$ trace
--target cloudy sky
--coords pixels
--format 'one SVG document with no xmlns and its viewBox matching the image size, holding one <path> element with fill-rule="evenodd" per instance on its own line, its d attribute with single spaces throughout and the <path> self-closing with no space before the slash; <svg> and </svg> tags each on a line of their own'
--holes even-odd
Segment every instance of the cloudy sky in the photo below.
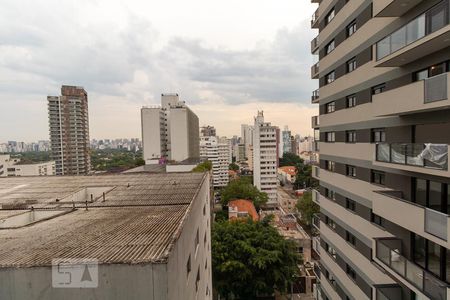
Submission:
<svg viewBox="0 0 450 300">
<path fill-rule="evenodd" d="M 177 92 L 199 116 L 201 125 L 214 125 L 220 135 L 239 135 L 241 123 L 251 123 L 257 110 L 264 110 L 266 119 L 281 127 L 288 125 L 295 133 L 310 134 L 310 117 L 318 112 L 310 103 L 310 96 L 317 84 L 309 78 L 312 59 L 309 50 L 314 33 L 308 25 L 315 8 L 309 1 L 301 0 L 189 0 L 1 0 L 0 7 L 0 142 L 11 140 L 31 141 L 48 138 L 46 95 L 59 95 L 61 84 L 82 85 L 89 93 L 90 127 L 91 138 L 140 137 L 140 106 L 160 104 L 160 93 Z"/>
</svg>

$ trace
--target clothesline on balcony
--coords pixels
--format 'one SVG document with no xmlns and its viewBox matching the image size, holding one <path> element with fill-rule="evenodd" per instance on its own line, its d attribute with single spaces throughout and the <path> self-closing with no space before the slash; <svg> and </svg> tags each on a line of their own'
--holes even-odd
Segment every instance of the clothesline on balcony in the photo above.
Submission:
<svg viewBox="0 0 450 300">
<path fill-rule="evenodd" d="M 378 153 L 377 153 L 379 161 L 388 161 L 396 163 L 406 163 L 409 165 L 423 165 L 425 160 L 434 164 L 444 169 L 447 168 L 448 160 L 448 144 L 435 144 L 428 143 L 424 144 L 417 144 L 419 145 L 423 145 L 423 149 L 419 149 L 420 153 L 415 154 L 414 144 L 396 144 L 401 147 L 397 148 L 392 145 L 387 145 L 387 147 L 378 147 Z M 410 150 L 409 152 L 407 148 L 409 146 L 413 146 Z M 404 160 L 406 155 L 406 161 Z"/>
</svg>

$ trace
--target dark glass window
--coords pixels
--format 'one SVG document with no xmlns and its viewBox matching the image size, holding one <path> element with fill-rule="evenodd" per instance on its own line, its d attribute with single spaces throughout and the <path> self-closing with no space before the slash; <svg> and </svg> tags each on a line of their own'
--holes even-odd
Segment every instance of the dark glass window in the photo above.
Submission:
<svg viewBox="0 0 450 300">
<path fill-rule="evenodd" d="M 351 233 L 347 231 L 346 232 L 346 241 L 353 245 L 356 245 L 356 237 Z"/>
<path fill-rule="evenodd" d="M 335 191 L 333 190 L 331 190 L 327 188 L 325 190 L 325 196 L 330 199 L 332 200 L 336 200 L 335 197 Z"/>
<path fill-rule="evenodd" d="M 372 87 L 372 95 L 380 94 L 381 93 L 385 91 L 386 87 L 385 83 Z"/>
<path fill-rule="evenodd" d="M 448 24 L 448 20 L 449 6 L 447 1 L 442 1 L 442 2 L 431 9 L 426 13 L 427 27 L 427 33 L 431 33 L 443 27 L 447 24 Z"/>
<path fill-rule="evenodd" d="M 334 39 L 328 43 L 325 48 L 325 53 L 328 54 L 332 52 L 335 48 L 335 41 Z"/>
<path fill-rule="evenodd" d="M 355 57 L 353 58 L 348 61 L 347 62 L 347 73 L 349 73 L 353 71 L 357 68 L 356 58 Z"/>
<path fill-rule="evenodd" d="M 346 131 L 346 142 L 349 143 L 356 143 L 356 131 Z"/>
<path fill-rule="evenodd" d="M 346 174 L 347 176 L 356 177 L 356 168 L 355 166 L 347 165 L 346 168 Z"/>
<path fill-rule="evenodd" d="M 372 170 L 371 177 L 372 183 L 373 183 L 381 185 L 385 185 L 385 173 L 383 172 Z"/>
<path fill-rule="evenodd" d="M 326 84 L 329 84 L 335 81 L 335 71 L 331 71 L 333 72 L 328 73 L 325 77 Z"/>
<path fill-rule="evenodd" d="M 329 160 L 325 161 L 325 165 L 327 170 L 333 172 L 335 171 L 335 162 L 331 161 L 327 161 Z"/>
<path fill-rule="evenodd" d="M 415 181 L 415 202 L 425 207 L 427 206 L 427 181 L 422 179 L 417 178 Z"/>
<path fill-rule="evenodd" d="M 356 22 L 356 20 L 354 20 L 347 26 L 346 30 L 347 34 L 347 37 L 349 37 L 355 33 L 357 29 Z"/>
<path fill-rule="evenodd" d="M 326 216 L 326 223 L 330 228 L 334 230 L 336 229 L 336 225 L 334 221 L 330 218 Z"/>
<path fill-rule="evenodd" d="M 191 256 L 189 256 L 186 267 L 187 273 L 187 275 L 188 277 L 191 271 Z"/>
<path fill-rule="evenodd" d="M 346 267 L 346 272 L 349 277 L 354 280 L 356 279 L 356 273 L 355 271 L 351 266 L 347 264 Z"/>
<path fill-rule="evenodd" d="M 347 96 L 347 108 L 355 107 L 356 105 L 356 95 L 349 95 L 351 96 Z"/>
<path fill-rule="evenodd" d="M 326 135 L 326 142 L 335 142 L 335 132 L 327 132 Z"/>
<path fill-rule="evenodd" d="M 335 11 L 334 6 L 326 16 L 325 21 L 325 23 L 326 25 L 330 23 L 331 21 L 335 16 Z"/>
<path fill-rule="evenodd" d="M 385 129 L 372 129 L 372 142 L 377 143 L 381 143 L 386 142 L 386 138 Z"/>
<path fill-rule="evenodd" d="M 371 222 L 380 226 L 384 227 L 384 219 L 378 215 L 372 212 L 371 213 Z"/>
<path fill-rule="evenodd" d="M 336 250 L 327 243 L 325 244 L 326 248 L 325 248 L 326 250 L 330 255 L 333 259 L 336 259 L 337 255 L 336 254 Z"/>
<path fill-rule="evenodd" d="M 356 209 L 356 202 L 353 200 L 347 198 L 346 201 L 346 208 L 352 211 L 355 211 Z"/>
<path fill-rule="evenodd" d="M 326 104 L 326 112 L 329 113 L 335 112 L 335 101 L 333 101 Z"/>
</svg>

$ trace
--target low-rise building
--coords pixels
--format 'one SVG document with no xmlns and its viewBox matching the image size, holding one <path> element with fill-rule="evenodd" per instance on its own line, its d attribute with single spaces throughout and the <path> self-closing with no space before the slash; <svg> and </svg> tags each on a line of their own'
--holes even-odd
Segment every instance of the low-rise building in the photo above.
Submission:
<svg viewBox="0 0 450 300">
<path fill-rule="evenodd" d="M 250 217 L 255 221 L 259 221 L 259 216 L 254 205 L 250 200 L 239 199 L 237 200 L 233 200 L 228 203 L 228 209 L 229 207 L 228 215 L 230 220 L 242 219 L 246 219 Z"/>
<path fill-rule="evenodd" d="M 193 173 L 151 174 L 141 173 L 82 177 L 12 177 L 0 179 L 0 299 L 20 300 L 25 299 L 132 299 L 175 300 L 212 299 L 210 194 L 210 173 Z"/>
<path fill-rule="evenodd" d="M 18 158 L 11 158 L 10 155 L 0 155 L 0 177 L 38 176 L 47 176 L 56 175 L 56 165 L 55 161 L 42 162 L 30 164 L 21 164 L 20 159 Z"/>
<path fill-rule="evenodd" d="M 296 167 L 294 166 L 284 166 L 278 168 L 278 178 L 281 183 L 285 184 L 287 183 L 292 184 L 295 182 L 296 178 Z"/>
</svg>

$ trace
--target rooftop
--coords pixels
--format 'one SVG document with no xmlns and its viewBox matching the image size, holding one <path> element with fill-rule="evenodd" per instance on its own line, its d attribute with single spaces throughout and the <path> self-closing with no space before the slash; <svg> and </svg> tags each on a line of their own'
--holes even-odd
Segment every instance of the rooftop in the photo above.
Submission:
<svg viewBox="0 0 450 300">
<path fill-rule="evenodd" d="M 229 210 L 233 210 L 236 211 L 236 209 L 238 213 L 242 213 L 244 212 L 248 213 L 249 217 L 250 215 L 254 221 L 255 221 L 259 220 L 259 216 L 253 203 L 249 200 L 237 199 L 239 200 L 233 200 L 228 203 Z"/>
<path fill-rule="evenodd" d="M 279 171 L 280 170 L 292 176 L 296 175 L 296 167 L 294 166 L 282 166 L 284 167 L 279 167 Z"/>
<path fill-rule="evenodd" d="M 4 208 L 0 210 L 0 267 L 21 267 L 50 266 L 53 258 L 97 258 L 100 264 L 126 263 L 133 264 L 159 262 L 165 262 L 182 228 L 184 218 L 206 175 L 202 173 L 137 174 L 75 177 L 21 177 L 0 179 L 0 205 L 10 208 L 13 203 L 21 209 L 8 210 Z"/>
</svg>

